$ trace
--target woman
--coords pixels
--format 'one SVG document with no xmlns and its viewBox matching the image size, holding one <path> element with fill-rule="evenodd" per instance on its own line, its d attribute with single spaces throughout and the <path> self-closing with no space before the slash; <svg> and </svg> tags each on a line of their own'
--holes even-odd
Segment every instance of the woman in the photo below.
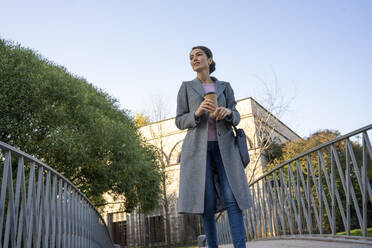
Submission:
<svg viewBox="0 0 372 248">
<path fill-rule="evenodd" d="M 187 129 L 187 133 L 182 146 L 178 209 L 178 213 L 202 214 L 204 229 L 207 237 L 208 247 L 218 247 L 217 240 L 215 213 L 227 209 L 234 247 L 245 247 L 245 234 L 242 210 L 249 208 L 252 204 L 252 200 L 246 177 L 237 146 L 234 142 L 234 134 L 232 128 L 232 123 L 236 125 L 240 122 L 240 115 L 236 108 L 234 93 L 229 83 L 218 80 L 210 75 L 215 69 L 212 53 L 206 46 L 192 47 L 190 54 L 190 63 L 197 76 L 194 80 L 183 82 L 178 93 L 177 104 L 176 126 L 180 129 Z M 217 94 L 218 107 L 210 100 L 204 99 L 204 95 L 212 90 Z M 213 112 L 214 118 L 210 116 Z"/>
</svg>

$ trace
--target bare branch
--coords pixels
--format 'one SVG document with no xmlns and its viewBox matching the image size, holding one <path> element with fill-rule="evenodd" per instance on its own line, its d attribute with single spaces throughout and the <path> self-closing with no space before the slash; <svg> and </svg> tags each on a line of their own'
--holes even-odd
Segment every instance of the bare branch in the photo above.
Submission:
<svg viewBox="0 0 372 248">
<path fill-rule="evenodd" d="M 266 77 L 262 77 L 255 75 L 256 80 L 258 80 L 263 89 L 260 95 L 260 102 L 264 107 L 264 109 L 259 105 L 252 107 L 255 129 L 253 133 L 251 152 L 253 151 L 251 158 L 253 161 L 248 165 L 247 169 L 248 183 L 255 181 L 253 180 L 263 172 L 261 171 L 263 164 L 262 158 L 266 158 L 266 152 L 272 145 L 276 141 L 275 136 L 278 135 L 277 118 L 278 118 L 288 111 L 290 104 L 295 97 L 289 98 L 283 95 L 279 86 L 279 81 L 276 73 L 272 69 L 272 74 L 270 78 Z M 242 128 L 248 128 L 247 126 Z"/>
</svg>

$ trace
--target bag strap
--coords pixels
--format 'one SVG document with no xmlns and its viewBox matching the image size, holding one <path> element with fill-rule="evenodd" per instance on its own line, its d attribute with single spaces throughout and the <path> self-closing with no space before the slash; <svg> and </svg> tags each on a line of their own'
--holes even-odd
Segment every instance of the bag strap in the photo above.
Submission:
<svg viewBox="0 0 372 248">
<path fill-rule="evenodd" d="M 236 126 L 232 123 L 232 125 L 234 129 L 235 133 L 237 133 L 237 129 L 238 130 Z"/>
<path fill-rule="evenodd" d="M 233 127 L 236 134 L 237 134 L 237 128 L 231 121 L 231 124 Z M 226 89 L 226 87 L 223 92 L 224 95 L 227 102 Z"/>
</svg>

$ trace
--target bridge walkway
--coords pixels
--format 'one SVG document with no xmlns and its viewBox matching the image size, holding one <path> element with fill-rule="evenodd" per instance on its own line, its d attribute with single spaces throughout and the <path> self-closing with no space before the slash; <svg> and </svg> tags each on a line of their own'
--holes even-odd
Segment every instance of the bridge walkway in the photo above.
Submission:
<svg viewBox="0 0 372 248">
<path fill-rule="evenodd" d="M 365 244 L 358 242 L 343 242 L 331 240 L 329 241 L 312 240 L 296 239 L 286 240 L 272 239 L 270 240 L 251 241 L 246 243 L 246 248 L 307 248 L 311 247 L 322 248 L 371 248 L 372 246 L 371 244 Z M 228 244 L 226 245 L 219 245 L 220 248 L 233 248 L 233 244 Z"/>
</svg>

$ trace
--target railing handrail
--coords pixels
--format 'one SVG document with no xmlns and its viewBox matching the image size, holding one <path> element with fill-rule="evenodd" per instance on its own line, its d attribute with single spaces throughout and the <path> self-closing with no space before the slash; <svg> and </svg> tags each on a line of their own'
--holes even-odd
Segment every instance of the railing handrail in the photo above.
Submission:
<svg viewBox="0 0 372 248">
<path fill-rule="evenodd" d="M 105 227 L 108 237 L 111 239 L 106 223 L 99 212 L 98 211 L 90 200 L 69 180 L 61 174 L 57 172 L 57 171 L 38 159 L 31 155 L 24 152 L 19 149 L 1 141 L 0 142 L 0 149 L 8 150 L 18 155 L 23 157 L 31 162 L 38 163 L 36 164 L 40 165 L 49 171 L 53 174 L 61 179 L 65 182 L 77 192 L 92 208 L 100 219 Z"/>
<path fill-rule="evenodd" d="M 282 163 L 277 166 L 264 174 L 248 185 L 251 186 L 269 175 L 278 170 L 286 165 L 291 163 L 291 162 L 295 161 L 300 158 L 310 154 L 314 152 L 330 145 L 355 135 L 366 131 L 372 129 L 372 123 L 368 125 L 351 132 L 341 136 L 337 137 L 337 138 L 320 145 L 319 145 L 304 152 L 294 157 L 293 158 Z"/>
<path fill-rule="evenodd" d="M 372 128 L 372 124 L 370 124 L 312 148 L 278 165 L 258 178 L 249 185 L 252 195 L 252 203 L 251 208 L 246 209 L 244 213 L 246 232 L 249 240 L 256 240 L 294 237 L 299 239 L 304 238 L 316 238 L 322 240 L 332 239 L 345 242 L 352 238 L 351 233 L 352 229 L 360 228 L 362 232 L 361 236 L 357 236 L 353 241 L 372 245 L 372 238 L 367 237 L 371 214 L 368 208 L 372 200 L 372 189 L 368 175 L 372 158 L 372 147 L 368 133 Z M 228 219 L 226 212 L 218 216 L 217 229 L 219 242 L 225 244 L 233 242 L 227 223 Z M 345 230 L 346 235 L 340 235 L 336 233 Z M 361 145 L 354 148 L 353 143 Z M 353 141 L 361 136 L 361 140 Z"/>
</svg>

